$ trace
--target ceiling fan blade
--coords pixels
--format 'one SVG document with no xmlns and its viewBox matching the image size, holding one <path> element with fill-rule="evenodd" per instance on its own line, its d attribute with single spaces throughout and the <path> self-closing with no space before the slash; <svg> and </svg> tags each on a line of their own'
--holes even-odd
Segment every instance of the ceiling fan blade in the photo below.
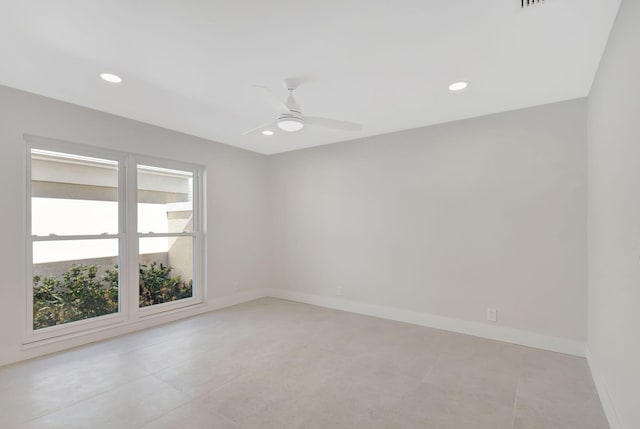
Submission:
<svg viewBox="0 0 640 429">
<path fill-rule="evenodd" d="M 307 124 L 315 125 L 323 127 L 347 131 L 359 131 L 363 129 L 363 125 L 361 124 L 345 121 L 326 118 L 310 116 L 304 116 L 304 122 Z"/>
<path fill-rule="evenodd" d="M 275 129 L 276 125 L 272 122 L 269 122 L 256 127 L 242 133 L 243 136 L 251 134 L 264 129 L 273 128 Z"/>
<path fill-rule="evenodd" d="M 269 101 L 277 110 L 281 111 L 290 112 L 290 110 L 284 102 L 269 88 L 264 86 L 258 85 L 253 85 L 251 86 L 260 89 L 266 93 Z"/>
</svg>

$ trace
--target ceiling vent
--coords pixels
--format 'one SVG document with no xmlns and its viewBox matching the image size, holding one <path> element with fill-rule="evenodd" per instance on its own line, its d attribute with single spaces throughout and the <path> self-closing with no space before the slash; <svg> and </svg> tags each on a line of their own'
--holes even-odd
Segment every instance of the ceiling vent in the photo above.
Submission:
<svg viewBox="0 0 640 429">
<path fill-rule="evenodd" d="M 537 4 L 544 3 L 545 0 L 521 0 L 521 4 L 522 8 L 523 8 Z"/>
</svg>

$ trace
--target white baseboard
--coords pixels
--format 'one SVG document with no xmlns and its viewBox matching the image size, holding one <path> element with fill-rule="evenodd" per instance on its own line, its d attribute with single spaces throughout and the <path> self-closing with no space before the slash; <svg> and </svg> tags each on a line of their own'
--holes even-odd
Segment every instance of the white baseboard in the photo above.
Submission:
<svg viewBox="0 0 640 429">
<path fill-rule="evenodd" d="M 148 318 L 95 332 L 81 334 L 72 338 L 34 346 L 0 356 L 0 366 L 87 344 L 170 322 L 265 297 L 273 297 L 402 322 L 460 333 L 582 357 L 586 357 L 586 345 L 578 341 L 554 337 L 516 329 L 418 312 L 409 310 L 363 303 L 344 299 L 304 293 L 290 290 L 261 288 L 249 290 L 232 295 L 211 300 L 207 304 L 190 307 L 166 314 L 161 314 L 156 317 Z"/>
<path fill-rule="evenodd" d="M 210 300 L 207 304 L 208 309 L 205 311 L 211 311 L 236 305 L 251 301 L 268 296 L 268 289 L 260 288 L 252 289 L 240 292 L 227 296 Z"/>
<path fill-rule="evenodd" d="M 549 336 L 522 330 L 477 322 L 452 318 L 397 308 L 368 304 L 344 299 L 304 293 L 291 290 L 277 289 L 267 289 L 264 295 L 340 310 L 382 318 L 434 328 L 505 342 L 582 357 L 586 357 L 586 344 L 580 341 Z"/>
<path fill-rule="evenodd" d="M 594 360 L 593 356 L 589 347 L 587 347 L 586 357 L 602 406 L 609 423 L 610 429 L 623 429 L 617 412 L 609 390 L 608 385 L 602 373 L 598 364 Z"/>
</svg>

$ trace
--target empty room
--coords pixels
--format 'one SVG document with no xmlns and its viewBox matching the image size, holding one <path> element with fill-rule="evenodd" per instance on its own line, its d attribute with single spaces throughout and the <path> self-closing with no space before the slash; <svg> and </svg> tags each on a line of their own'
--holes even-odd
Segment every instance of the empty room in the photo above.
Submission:
<svg viewBox="0 0 640 429">
<path fill-rule="evenodd" d="M 331 0 L 311 2 L 282 0 L 76 1 L 0 0 L 0 274 L 0 429 L 640 429 L 640 0 Z"/>
</svg>

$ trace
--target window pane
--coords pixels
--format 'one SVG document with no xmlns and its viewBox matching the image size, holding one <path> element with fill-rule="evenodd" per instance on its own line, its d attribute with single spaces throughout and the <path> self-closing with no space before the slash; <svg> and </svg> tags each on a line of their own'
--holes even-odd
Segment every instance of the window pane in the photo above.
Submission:
<svg viewBox="0 0 640 429">
<path fill-rule="evenodd" d="M 32 149 L 31 156 L 32 193 L 31 197 L 32 207 L 32 234 L 42 236 L 53 234 L 60 235 L 87 235 L 107 233 L 118 234 L 118 161 L 107 160 Z"/>
<path fill-rule="evenodd" d="M 140 307 L 145 307 L 157 304 L 193 297 L 193 237 L 154 237 L 152 238 L 140 238 L 139 245 L 140 253 L 139 257 L 140 279 L 139 283 L 140 289 Z"/>
<path fill-rule="evenodd" d="M 193 232 L 193 172 L 166 169 L 142 165 L 138 165 L 138 231 L 142 233 L 152 232 L 157 233 Z"/>
<path fill-rule="evenodd" d="M 118 239 L 113 239 L 95 240 L 74 240 L 37 242 L 33 243 L 33 312 L 34 330 L 114 313 L 118 312 L 118 289 L 119 285 L 118 266 Z"/>
</svg>

